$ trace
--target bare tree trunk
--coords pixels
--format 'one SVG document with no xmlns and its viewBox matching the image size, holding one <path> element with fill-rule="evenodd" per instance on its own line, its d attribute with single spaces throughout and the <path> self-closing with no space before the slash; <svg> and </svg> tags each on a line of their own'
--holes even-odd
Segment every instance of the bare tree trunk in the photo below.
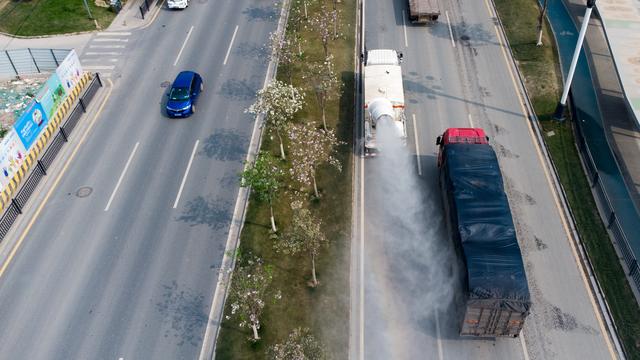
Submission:
<svg viewBox="0 0 640 360">
<path fill-rule="evenodd" d="M 272 230 L 274 233 L 278 231 L 277 230 L 274 217 L 273 208 L 271 204 L 270 205 L 270 218 Z"/>
<path fill-rule="evenodd" d="M 541 46 L 543 45 L 542 41 L 543 29 L 544 17 L 547 9 L 548 1 L 549 0 L 545 0 L 542 8 L 540 14 L 538 21 L 538 28 L 537 26 L 538 32 L 538 39 L 536 45 L 537 46 Z"/>
<path fill-rule="evenodd" d="M 282 138 L 280 134 L 280 130 L 276 130 L 276 133 L 278 137 L 280 144 L 281 159 L 284 160 L 286 160 L 286 156 L 285 155 L 283 142 Z"/>
<path fill-rule="evenodd" d="M 304 1 L 303 2 L 304 6 L 304 10 L 305 18 L 306 19 L 308 18 L 307 9 L 307 4 L 306 0 Z"/>
<path fill-rule="evenodd" d="M 319 199 L 319 195 L 316 181 L 315 175 L 316 174 L 312 175 L 313 184 L 314 188 L 314 193 L 317 199 L 318 197 Z"/>
<path fill-rule="evenodd" d="M 335 1 L 334 4 L 334 11 L 333 9 L 334 15 L 334 22 L 333 26 L 334 30 L 333 38 L 336 39 L 337 39 L 337 23 L 338 19 L 337 12 L 335 5 Z"/>
<path fill-rule="evenodd" d="M 322 114 L 323 127 L 326 132 L 327 130 L 326 120 L 325 111 L 325 102 L 327 102 L 323 100 L 321 104 Z"/>
<path fill-rule="evenodd" d="M 253 322 L 251 326 L 253 330 L 253 336 L 254 340 L 259 340 L 260 338 L 258 334 L 257 325 L 254 323 Z"/>
<path fill-rule="evenodd" d="M 315 256 L 313 253 L 311 257 L 312 263 L 312 283 L 315 288 L 318 284 L 315 267 Z"/>
</svg>

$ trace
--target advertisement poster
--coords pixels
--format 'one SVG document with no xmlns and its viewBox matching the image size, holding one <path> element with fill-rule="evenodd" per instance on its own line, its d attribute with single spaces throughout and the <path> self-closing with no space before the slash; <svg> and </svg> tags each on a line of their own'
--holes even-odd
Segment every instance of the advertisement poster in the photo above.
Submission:
<svg viewBox="0 0 640 360">
<path fill-rule="evenodd" d="M 75 50 L 71 50 L 67 55 L 62 63 L 58 67 L 56 70 L 56 74 L 58 75 L 60 81 L 66 92 L 66 93 L 70 93 L 71 91 L 79 81 L 82 75 L 82 68 L 78 57 Z"/>
<path fill-rule="evenodd" d="M 8 184 L 22 164 L 25 158 L 27 152 L 15 130 L 11 129 L 5 136 L 0 143 L 0 184 L 3 190 Z"/>
<path fill-rule="evenodd" d="M 42 130 L 47 126 L 48 119 L 41 104 L 35 100 L 30 102 L 26 110 L 14 125 L 14 128 L 23 144 L 26 150 L 30 150 L 33 144 L 34 144 Z"/>
<path fill-rule="evenodd" d="M 53 73 L 39 91 L 35 99 L 41 104 L 48 119 L 52 118 L 60 105 L 67 95 L 64 88 L 61 83 L 58 74 Z"/>
</svg>

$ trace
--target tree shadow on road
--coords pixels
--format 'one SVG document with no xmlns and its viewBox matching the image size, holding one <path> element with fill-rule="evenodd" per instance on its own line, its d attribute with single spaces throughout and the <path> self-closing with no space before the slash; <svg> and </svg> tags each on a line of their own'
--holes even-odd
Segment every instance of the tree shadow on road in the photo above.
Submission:
<svg viewBox="0 0 640 360">
<path fill-rule="evenodd" d="M 202 225 L 206 225 L 215 230 L 227 228 L 231 219 L 232 204 L 227 201 L 220 199 L 216 199 L 206 198 L 202 196 L 198 196 L 186 203 L 183 213 L 177 219 L 187 223 L 191 226 Z"/>
<path fill-rule="evenodd" d="M 201 152 L 209 158 L 224 161 L 242 161 L 246 155 L 246 150 L 248 141 L 247 137 L 243 136 L 232 130 L 223 129 L 212 134 L 204 140 L 204 146 Z"/>
<path fill-rule="evenodd" d="M 279 12 L 277 7 L 273 6 L 255 6 L 251 7 L 248 7 L 241 12 L 246 15 L 249 21 L 254 21 L 258 20 L 265 21 L 276 21 L 279 16 Z"/>
<path fill-rule="evenodd" d="M 205 296 L 189 289 L 181 289 L 175 280 L 171 284 L 163 285 L 163 291 L 162 300 L 155 305 L 162 317 L 164 322 L 169 324 L 170 328 L 165 331 L 164 337 L 172 337 L 176 339 L 179 346 L 187 344 L 193 346 L 198 346 L 202 341 L 203 330 L 207 323 L 208 319 L 208 315 L 207 310 L 208 306 L 205 302 Z"/>
</svg>

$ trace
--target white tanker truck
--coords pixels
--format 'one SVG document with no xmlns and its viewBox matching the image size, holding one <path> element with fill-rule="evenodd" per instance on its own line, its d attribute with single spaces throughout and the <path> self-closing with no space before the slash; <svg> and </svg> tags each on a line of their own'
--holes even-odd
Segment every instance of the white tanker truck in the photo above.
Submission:
<svg viewBox="0 0 640 360">
<path fill-rule="evenodd" d="M 365 156 L 375 156 L 379 150 L 376 140 L 377 123 L 387 121 L 392 122 L 399 137 L 405 140 L 407 136 L 406 129 L 406 120 L 404 112 L 405 107 L 401 66 L 402 55 L 393 50 L 385 49 L 368 50 L 365 56 L 364 76 L 364 94 L 365 122 L 364 126 L 365 134 Z"/>
</svg>

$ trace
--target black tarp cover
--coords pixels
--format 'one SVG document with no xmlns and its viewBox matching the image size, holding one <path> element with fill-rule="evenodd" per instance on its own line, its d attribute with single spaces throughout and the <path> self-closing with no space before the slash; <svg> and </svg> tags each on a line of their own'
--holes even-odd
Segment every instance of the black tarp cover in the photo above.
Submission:
<svg viewBox="0 0 640 360">
<path fill-rule="evenodd" d="M 503 181 L 495 153 L 489 144 L 449 144 L 444 147 L 444 184 L 449 210 L 454 241 L 460 241 L 468 278 L 469 302 L 525 312 L 530 308 L 530 297 L 526 276 L 507 197 L 504 191 Z"/>
</svg>

